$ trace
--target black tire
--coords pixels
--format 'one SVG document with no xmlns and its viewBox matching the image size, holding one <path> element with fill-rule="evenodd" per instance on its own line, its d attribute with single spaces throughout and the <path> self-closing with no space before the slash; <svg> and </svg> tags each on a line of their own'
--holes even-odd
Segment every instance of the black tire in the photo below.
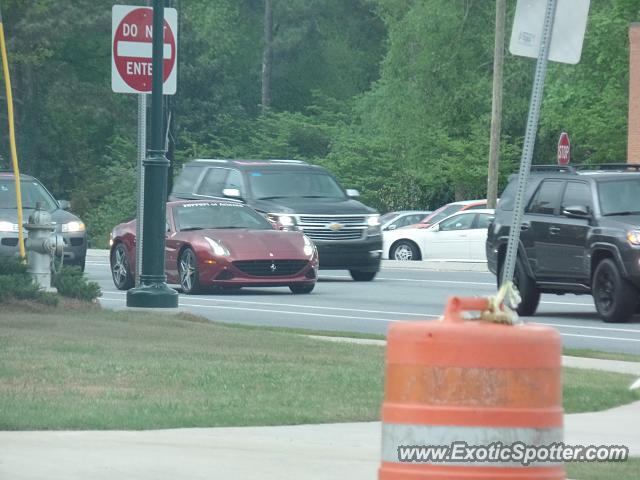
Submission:
<svg viewBox="0 0 640 480">
<path fill-rule="evenodd" d="M 315 285 L 315 283 L 313 284 L 290 284 L 289 287 L 292 293 L 297 294 L 307 294 L 311 293 L 314 289 Z"/>
<path fill-rule="evenodd" d="M 187 248 L 181 252 L 178 261 L 178 268 L 180 283 L 183 293 L 188 294 L 196 294 L 200 292 L 201 288 L 199 276 L 199 271 L 197 262 L 197 258 L 194 252 L 191 248 Z"/>
<path fill-rule="evenodd" d="M 393 260 L 404 261 L 411 261 L 420 260 L 421 257 L 419 249 L 415 243 L 409 240 L 400 240 L 393 244 L 390 250 L 389 258 Z"/>
<path fill-rule="evenodd" d="M 535 314 L 540 301 L 541 292 L 537 288 L 534 281 L 527 273 L 521 260 L 518 258 L 516 262 L 514 274 L 514 283 L 518 290 L 521 298 L 521 302 L 516 309 L 517 315 L 526 316 L 531 316 Z M 500 287 L 502 282 L 502 277 L 504 262 L 502 263 L 498 276 L 498 287 Z"/>
<path fill-rule="evenodd" d="M 131 270 L 128 255 L 126 249 L 122 243 L 118 243 L 112 251 L 110 257 L 110 262 L 112 277 L 115 287 L 120 290 L 128 290 L 134 286 L 134 279 Z"/>
<path fill-rule="evenodd" d="M 638 305 L 638 290 L 623 277 L 613 259 L 605 258 L 597 266 L 594 273 L 592 283 L 592 291 L 595 305 L 598 312 L 602 319 L 608 323 L 621 323 L 628 322 L 633 315 Z"/>
<path fill-rule="evenodd" d="M 377 273 L 376 271 L 366 271 L 354 270 L 350 270 L 350 274 L 353 280 L 356 281 L 372 281 L 375 277 Z"/>
</svg>

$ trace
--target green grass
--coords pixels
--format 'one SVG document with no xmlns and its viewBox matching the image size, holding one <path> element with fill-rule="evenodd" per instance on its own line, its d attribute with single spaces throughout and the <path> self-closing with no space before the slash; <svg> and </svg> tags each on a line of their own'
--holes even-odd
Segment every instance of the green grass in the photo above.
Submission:
<svg viewBox="0 0 640 480">
<path fill-rule="evenodd" d="M 383 392 L 384 347 L 318 341 L 295 333 L 256 328 L 240 328 L 210 323 L 189 315 L 175 316 L 93 310 L 64 310 L 59 308 L 51 313 L 0 313 L 0 429 L 129 429 L 262 425 L 365 421 L 378 419 Z M 634 377 L 624 375 L 565 369 L 565 407 L 568 412 L 590 411 L 630 402 L 639 397 L 625 390 Z"/>
<path fill-rule="evenodd" d="M 602 462 L 580 463 L 569 463 L 565 465 L 566 469 L 567 477 L 576 480 L 637 480 L 640 476 L 640 458 L 631 458 L 625 462 Z"/>
<path fill-rule="evenodd" d="M 592 358 L 596 359 L 613 360 L 619 361 L 640 362 L 640 355 L 637 355 L 625 353 L 614 353 L 583 349 L 564 349 L 563 354 L 568 356 Z"/>
</svg>

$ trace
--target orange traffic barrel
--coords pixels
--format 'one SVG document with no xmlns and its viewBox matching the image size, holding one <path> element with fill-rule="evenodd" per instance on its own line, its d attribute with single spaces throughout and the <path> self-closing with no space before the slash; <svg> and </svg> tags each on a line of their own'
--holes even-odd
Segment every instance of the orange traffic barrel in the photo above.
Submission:
<svg viewBox="0 0 640 480">
<path fill-rule="evenodd" d="M 463 311 L 486 311 L 490 305 L 487 298 L 449 298 L 444 316 L 438 321 L 397 322 L 391 325 L 387 337 L 385 396 L 382 408 L 382 447 L 379 480 L 556 480 L 565 479 L 564 464 L 548 454 L 548 448 L 563 443 L 563 420 L 561 374 L 561 341 L 556 329 L 532 324 L 511 325 L 464 319 Z"/>
</svg>

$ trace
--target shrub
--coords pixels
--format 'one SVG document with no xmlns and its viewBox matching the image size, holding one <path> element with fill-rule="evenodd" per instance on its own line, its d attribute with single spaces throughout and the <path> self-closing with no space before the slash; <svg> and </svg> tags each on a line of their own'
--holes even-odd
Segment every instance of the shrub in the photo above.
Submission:
<svg viewBox="0 0 640 480">
<path fill-rule="evenodd" d="M 90 302 L 95 300 L 102 294 L 98 283 L 87 281 L 79 267 L 74 267 L 64 266 L 61 270 L 53 275 L 52 283 L 57 289 L 59 294 L 63 296 Z"/>
<path fill-rule="evenodd" d="M 22 300 L 33 300 L 42 304 L 55 306 L 58 302 L 58 297 L 53 293 L 45 292 L 35 283 L 30 275 L 26 273 L 26 264 L 17 258 L 11 257 L 2 257 L 0 260 L 0 302 L 6 302 L 13 299 Z"/>
</svg>

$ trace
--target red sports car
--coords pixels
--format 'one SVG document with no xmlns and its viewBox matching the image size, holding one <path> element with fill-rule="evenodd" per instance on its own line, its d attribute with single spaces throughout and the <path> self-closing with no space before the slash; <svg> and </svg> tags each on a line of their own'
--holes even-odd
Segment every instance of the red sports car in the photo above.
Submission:
<svg viewBox="0 0 640 480">
<path fill-rule="evenodd" d="M 311 293 L 317 280 L 318 260 L 317 249 L 311 240 L 301 232 L 279 230 L 260 214 L 243 203 L 222 200 L 168 202 L 166 210 L 167 228 L 165 254 L 165 267 L 168 284 L 180 284 L 184 293 L 194 294 L 209 286 L 215 286 L 224 289 L 236 289 L 247 286 L 288 286 L 293 293 Z M 110 261 L 113 280 L 116 287 L 121 290 L 130 289 L 134 282 L 136 220 L 115 226 L 112 233 Z"/>
</svg>

